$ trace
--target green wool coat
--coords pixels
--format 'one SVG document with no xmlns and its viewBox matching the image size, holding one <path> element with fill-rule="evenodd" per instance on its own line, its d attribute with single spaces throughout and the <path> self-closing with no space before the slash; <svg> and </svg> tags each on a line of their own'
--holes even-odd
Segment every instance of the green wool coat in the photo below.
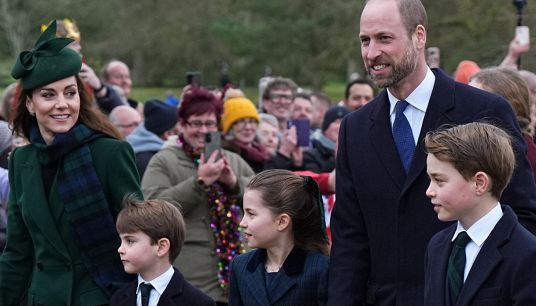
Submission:
<svg viewBox="0 0 536 306">
<path fill-rule="evenodd" d="M 145 198 L 150 199 L 156 198 L 173 201 L 181 209 L 186 225 L 186 232 L 185 243 L 178 258 L 173 265 L 178 268 L 184 276 L 186 280 L 218 302 L 226 302 L 227 298 L 218 283 L 217 258 L 214 251 L 214 236 L 210 226 L 207 192 L 197 183 L 197 167 L 191 158 L 187 156 L 183 150 L 175 146 L 163 148 L 154 156 L 149 163 L 142 180 L 142 188 Z M 240 203 L 245 187 L 254 174 L 253 170 L 249 166 L 239 155 L 228 151 L 222 150 L 237 178 L 237 188 L 232 196 L 238 197 Z"/>
<path fill-rule="evenodd" d="M 9 163 L 10 197 L 8 211 L 7 245 L 4 252 L 0 257 L 0 305 L 17 305 L 27 288 L 28 305 L 100 305 L 108 303 L 109 297 L 92 279 L 82 260 L 82 256 L 74 241 L 72 229 L 57 190 L 56 177 L 52 183 L 51 191 L 47 200 L 43 185 L 42 169 L 37 157 L 37 151 L 34 146 L 28 145 L 13 150 Z M 93 160 L 93 164 L 114 218 L 120 210 L 123 197 L 133 192 L 141 196 L 138 174 L 132 149 L 128 143 L 108 138 L 99 138 L 89 144 Z M 117 248 L 120 242 L 118 236 Z M 120 256 L 116 253 L 110 256 Z"/>
</svg>

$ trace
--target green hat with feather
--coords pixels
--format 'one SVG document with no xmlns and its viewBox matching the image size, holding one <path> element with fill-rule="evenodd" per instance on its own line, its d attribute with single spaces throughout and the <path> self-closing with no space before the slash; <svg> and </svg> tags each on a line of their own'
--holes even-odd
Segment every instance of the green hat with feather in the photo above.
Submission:
<svg viewBox="0 0 536 306">
<path fill-rule="evenodd" d="M 53 21 L 47 29 L 41 35 L 32 49 L 24 51 L 20 53 L 10 75 L 15 79 L 20 79 L 23 89 L 34 89 L 74 75 L 78 74 L 81 68 L 82 60 L 81 56 L 75 51 L 66 47 L 74 40 L 69 38 L 56 38 L 56 21 Z"/>
</svg>

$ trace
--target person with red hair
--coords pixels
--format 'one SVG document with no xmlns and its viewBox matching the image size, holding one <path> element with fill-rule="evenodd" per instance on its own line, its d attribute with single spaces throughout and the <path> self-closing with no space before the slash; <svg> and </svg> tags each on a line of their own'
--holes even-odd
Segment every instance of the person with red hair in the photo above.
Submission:
<svg viewBox="0 0 536 306">
<path fill-rule="evenodd" d="M 217 132 L 223 109 L 221 100 L 208 91 L 200 88 L 190 88 L 184 95 L 179 108 L 179 121 L 180 133 L 176 143 L 165 147 L 153 156 L 148 165 L 142 180 L 142 191 L 148 199 L 157 198 L 177 203 L 185 219 L 187 231 L 183 250 L 174 263 L 188 281 L 215 300 L 220 305 L 227 305 L 227 290 L 229 282 L 229 263 L 237 255 L 244 252 L 239 227 L 241 215 L 241 198 L 246 185 L 254 173 L 248 164 L 238 155 L 226 150 L 216 151 L 209 156 L 204 156 L 205 135 L 210 132 Z"/>
</svg>

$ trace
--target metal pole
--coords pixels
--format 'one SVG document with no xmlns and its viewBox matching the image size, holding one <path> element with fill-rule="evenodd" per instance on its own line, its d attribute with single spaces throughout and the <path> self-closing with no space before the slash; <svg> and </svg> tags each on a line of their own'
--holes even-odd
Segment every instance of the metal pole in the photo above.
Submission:
<svg viewBox="0 0 536 306">
<path fill-rule="evenodd" d="M 517 10 L 518 21 L 517 19 L 517 26 L 521 26 L 522 25 L 523 9 L 526 4 L 527 4 L 527 0 L 513 0 L 513 4 L 516 8 Z M 521 55 L 518 56 L 517 63 L 518 69 L 521 70 Z"/>
</svg>

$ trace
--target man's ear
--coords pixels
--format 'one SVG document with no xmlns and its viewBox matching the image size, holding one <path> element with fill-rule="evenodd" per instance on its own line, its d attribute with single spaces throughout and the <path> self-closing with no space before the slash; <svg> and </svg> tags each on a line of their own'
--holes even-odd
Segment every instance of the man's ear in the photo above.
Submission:
<svg viewBox="0 0 536 306">
<path fill-rule="evenodd" d="M 277 219 L 278 225 L 278 229 L 279 231 L 283 231 L 288 228 L 291 222 L 292 221 L 290 216 L 288 214 L 284 213 L 283 213 L 278 216 L 278 221 Z"/>
<path fill-rule="evenodd" d="M 478 171 L 474 176 L 475 187 L 475 191 L 478 196 L 482 195 L 491 189 L 491 185 L 492 183 L 491 179 L 486 172 Z"/>
<path fill-rule="evenodd" d="M 414 34 L 412 35 L 415 35 L 415 39 L 416 47 L 419 49 L 424 49 L 426 44 L 427 37 L 427 33 L 425 28 L 421 25 L 418 25 L 415 30 Z"/>
<path fill-rule="evenodd" d="M 162 238 L 157 241 L 157 247 L 158 245 L 157 251 L 157 255 L 161 257 L 162 256 L 167 255 L 169 252 L 170 247 L 170 243 L 169 239 L 165 238 Z"/>
</svg>

